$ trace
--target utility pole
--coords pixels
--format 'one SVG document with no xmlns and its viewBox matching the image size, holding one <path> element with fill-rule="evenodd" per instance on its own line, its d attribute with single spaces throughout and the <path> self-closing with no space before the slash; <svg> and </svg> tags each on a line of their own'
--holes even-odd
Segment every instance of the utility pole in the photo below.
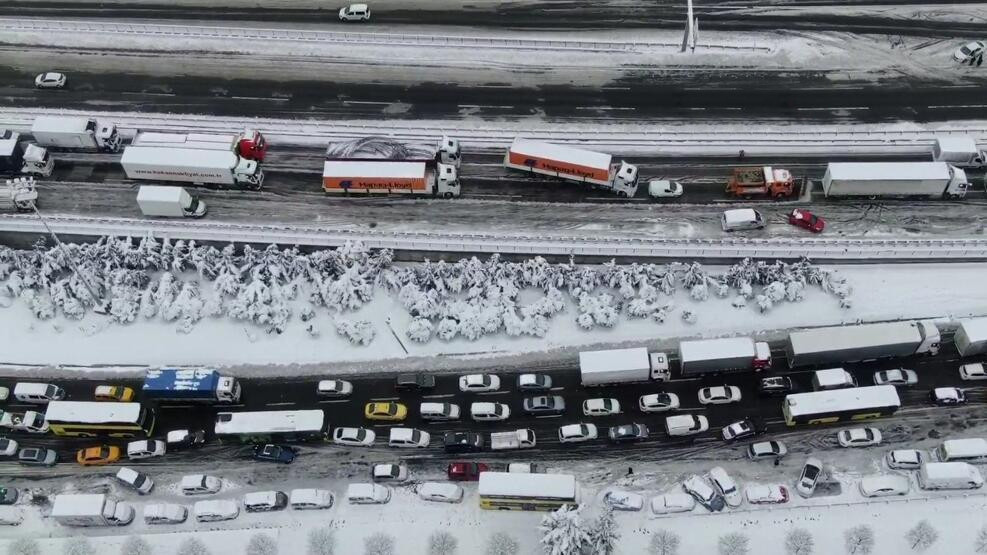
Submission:
<svg viewBox="0 0 987 555">
<path fill-rule="evenodd" d="M 107 310 L 104 301 L 95 294 L 95 291 L 88 279 L 80 270 L 71 254 L 50 227 L 47 222 L 38 209 L 35 202 L 31 206 L 49 235 L 53 238 L 57 246 L 75 273 L 82 282 L 93 300 L 94 304 L 93 310 L 99 314 L 105 314 Z"/>
<path fill-rule="evenodd" d="M 698 19 L 694 17 L 694 13 L 692 0 L 687 0 L 687 13 L 686 26 L 680 51 L 684 52 L 689 49 L 694 52 L 696 46 L 696 42 L 698 31 Z"/>
</svg>

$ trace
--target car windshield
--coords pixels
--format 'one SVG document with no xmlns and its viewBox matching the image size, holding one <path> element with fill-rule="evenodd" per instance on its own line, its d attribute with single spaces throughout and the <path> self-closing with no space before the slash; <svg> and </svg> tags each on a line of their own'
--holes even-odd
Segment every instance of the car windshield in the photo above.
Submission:
<svg viewBox="0 0 987 555">
<path fill-rule="evenodd" d="M 580 425 L 578 428 L 578 435 L 582 435 L 584 436 L 589 434 L 589 429 L 587 425 Z"/>
<path fill-rule="evenodd" d="M 355 430 L 353 434 L 352 435 L 353 438 L 359 441 L 363 441 L 367 436 L 366 430 L 362 428 Z"/>
<path fill-rule="evenodd" d="M 419 443 L 421 438 L 421 434 L 418 430 L 414 430 L 411 435 L 411 438 L 414 443 Z"/>
<path fill-rule="evenodd" d="M 56 387 L 52 385 L 48 385 L 46 389 L 46 395 L 50 398 L 52 398 L 56 396 L 57 389 Z"/>
<path fill-rule="evenodd" d="M 397 406 L 394 404 L 387 404 L 383 406 L 382 412 L 387 415 L 395 415 L 397 412 Z"/>
<path fill-rule="evenodd" d="M 970 47 L 970 45 L 963 45 L 960 50 L 964 55 L 968 55 L 972 53 L 973 50 Z"/>
</svg>

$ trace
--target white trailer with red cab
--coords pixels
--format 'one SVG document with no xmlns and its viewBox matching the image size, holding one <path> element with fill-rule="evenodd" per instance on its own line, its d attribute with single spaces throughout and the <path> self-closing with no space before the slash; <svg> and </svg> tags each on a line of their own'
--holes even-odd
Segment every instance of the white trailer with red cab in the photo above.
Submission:
<svg viewBox="0 0 987 555">
<path fill-rule="evenodd" d="M 460 185 L 456 168 L 451 165 L 419 161 L 381 160 L 374 161 L 360 160 L 328 160 L 324 162 L 323 183 L 324 192 L 332 194 L 359 194 L 363 195 L 386 194 L 397 194 L 449 198 L 461 196 Z"/>
<path fill-rule="evenodd" d="M 505 154 L 504 167 L 555 177 L 569 181 L 588 184 L 611 191 L 623 197 L 634 197 L 638 187 L 638 170 L 636 166 L 623 162 L 615 163 L 611 155 L 576 148 L 520 138 L 516 138 Z"/>
<path fill-rule="evenodd" d="M 153 146 L 213 150 L 223 150 L 232 152 L 245 159 L 262 162 L 266 156 L 267 144 L 263 135 L 257 130 L 247 129 L 242 132 L 226 134 L 139 132 L 130 144 L 134 146 Z"/>
<path fill-rule="evenodd" d="M 771 354 L 769 345 L 765 342 L 756 342 L 748 337 L 737 337 L 702 340 L 682 341 L 679 345 L 679 354 L 680 370 L 682 377 L 737 371 L 760 371 L 771 367 Z"/>
</svg>

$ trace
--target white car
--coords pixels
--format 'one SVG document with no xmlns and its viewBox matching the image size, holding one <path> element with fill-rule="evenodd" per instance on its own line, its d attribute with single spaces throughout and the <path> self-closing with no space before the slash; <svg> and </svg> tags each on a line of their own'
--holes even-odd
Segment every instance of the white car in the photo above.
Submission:
<svg viewBox="0 0 987 555">
<path fill-rule="evenodd" d="M 752 504 L 778 504 L 787 502 L 789 497 L 787 488 L 781 485 L 753 485 L 747 487 L 745 492 L 748 502 Z"/>
<path fill-rule="evenodd" d="M 912 449 L 902 449 L 900 450 L 893 450 L 888 452 L 885 457 L 885 462 L 889 469 L 910 470 L 916 470 L 920 468 L 925 459 L 925 455 L 921 451 Z"/>
<path fill-rule="evenodd" d="M 649 180 L 648 189 L 648 194 L 652 199 L 667 198 L 676 198 L 682 196 L 683 192 L 683 187 L 679 182 L 675 181 L 661 179 Z"/>
<path fill-rule="evenodd" d="M 644 498 L 640 495 L 635 493 L 614 489 L 612 489 L 605 492 L 603 496 L 603 502 L 615 510 L 628 511 L 639 511 L 643 508 Z"/>
<path fill-rule="evenodd" d="M 725 503 L 724 498 L 704 479 L 698 475 L 694 474 L 685 479 L 682 484 L 683 490 L 694 497 L 698 502 L 712 512 L 718 512 L 724 509 Z"/>
<path fill-rule="evenodd" d="M 369 21 L 371 16 L 371 12 L 367 4 L 352 4 L 341 9 L 338 13 L 339 20 L 344 22 L 357 21 Z"/>
<path fill-rule="evenodd" d="M 748 448 L 748 456 L 751 460 L 755 461 L 767 459 L 778 459 L 784 457 L 787 453 L 787 448 L 785 444 L 779 441 L 766 441 L 751 444 Z"/>
<path fill-rule="evenodd" d="M 54 88 L 52 89 L 62 88 L 66 85 L 67 79 L 64 74 L 55 72 L 46 72 L 36 76 L 35 85 L 38 88 Z"/>
<path fill-rule="evenodd" d="M 510 409 L 507 405 L 502 403 L 482 402 L 471 403 L 471 416 L 474 421 L 500 421 L 508 419 L 510 415 Z"/>
<path fill-rule="evenodd" d="M 160 456 L 166 454 L 166 445 L 164 441 L 158 440 L 139 440 L 127 443 L 127 455 L 130 460 L 136 460 Z"/>
<path fill-rule="evenodd" d="M 500 380 L 498 376 L 493 374 L 472 374 L 459 377 L 459 387 L 462 392 L 490 392 L 499 390 L 500 386 Z"/>
<path fill-rule="evenodd" d="M 964 62 L 968 62 L 984 54 L 985 50 L 985 43 L 981 41 L 973 41 L 963 45 L 956 50 L 953 55 L 954 61 L 962 63 Z"/>
<path fill-rule="evenodd" d="M 903 369 L 894 369 L 875 372 L 873 380 L 876 385 L 912 386 L 918 383 L 918 377 L 916 372 L 912 370 Z"/>
<path fill-rule="evenodd" d="M 702 404 L 724 404 L 740 402 L 742 397 L 740 389 L 735 386 L 716 386 L 714 387 L 706 387 L 699 390 L 698 395 L 699 402 Z"/>
<path fill-rule="evenodd" d="M 722 467 L 714 467 L 708 472 L 707 477 L 711 483 L 723 497 L 729 507 L 738 507 L 742 504 L 743 498 L 741 493 L 733 479 L 727 473 Z"/>
<path fill-rule="evenodd" d="M 196 502 L 193 507 L 193 512 L 198 522 L 211 522 L 236 519 L 239 514 L 239 506 L 236 501 L 228 500 L 208 500 Z"/>
<path fill-rule="evenodd" d="M 212 494 L 220 491 L 222 487 L 222 479 L 213 476 L 197 474 L 183 476 L 180 484 L 180 488 L 183 494 L 188 495 Z"/>
<path fill-rule="evenodd" d="M 864 476 L 859 483 L 859 491 L 865 497 L 873 497 L 896 496 L 906 495 L 910 490 L 910 482 L 908 477 L 900 474 L 879 474 L 881 475 Z"/>
<path fill-rule="evenodd" d="M 347 486 L 346 498 L 350 504 L 383 504 L 388 503 L 391 498 L 391 491 L 389 487 L 370 483 L 352 483 Z"/>
<path fill-rule="evenodd" d="M 666 514 L 691 511 L 695 508 L 696 501 L 691 495 L 684 493 L 673 493 L 655 497 L 651 501 L 651 509 L 654 514 Z"/>
<path fill-rule="evenodd" d="M 342 380 L 322 380 L 318 382 L 317 389 L 317 394 L 320 396 L 333 397 L 342 397 L 349 396 L 353 391 L 353 386 L 351 382 Z"/>
<path fill-rule="evenodd" d="M 405 464 L 382 463 L 374 465 L 372 472 L 372 480 L 375 482 L 402 482 L 408 479 L 408 470 Z"/>
<path fill-rule="evenodd" d="M 17 441 L 12 439 L 4 438 L 0 438 L 0 456 L 7 457 L 11 457 L 16 456 L 19 448 L 19 445 Z"/>
<path fill-rule="evenodd" d="M 594 398 L 583 401 L 583 412 L 585 416 L 605 416 L 617 414 L 621 412 L 619 403 L 617 399 L 609 398 Z"/>
<path fill-rule="evenodd" d="M 463 500 L 464 490 L 459 485 L 447 482 L 425 482 L 418 488 L 418 495 L 423 499 L 429 501 L 451 503 L 459 503 Z"/>
<path fill-rule="evenodd" d="M 674 393 L 662 393 L 649 394 L 639 397 L 639 410 L 646 413 L 651 412 L 664 412 L 678 409 L 680 405 L 679 397 Z"/>
<path fill-rule="evenodd" d="M 881 432 L 877 429 L 872 427 L 856 428 L 840 430 L 838 433 L 838 441 L 841 447 L 865 447 L 879 444 L 882 440 Z"/>
<path fill-rule="evenodd" d="M 352 427 L 339 427 L 334 430 L 333 435 L 333 443 L 351 446 L 369 446 L 373 445 L 376 438 L 375 432 L 366 428 Z"/>
<path fill-rule="evenodd" d="M 543 374 L 536 374 L 528 373 L 519 375 L 517 383 L 518 385 L 518 389 L 524 391 L 543 391 L 551 389 L 553 384 L 551 376 Z"/>
<path fill-rule="evenodd" d="M 0 401 L 6 401 L 9 397 L 10 392 L 9 388 L 5 387 L 0 387 Z"/>
<path fill-rule="evenodd" d="M 983 363 L 962 364 L 959 368 L 959 373 L 962 380 L 983 380 L 987 379 L 987 371 Z"/>
<path fill-rule="evenodd" d="M 151 492 L 154 486 L 153 480 L 145 474 L 126 467 L 121 467 L 115 476 L 116 479 L 124 485 L 136 491 L 141 495 L 143 495 Z"/>
<path fill-rule="evenodd" d="M 389 434 L 388 445 L 392 447 L 409 448 L 425 448 L 429 446 L 431 435 L 427 432 L 413 428 L 395 427 L 390 429 Z"/>
<path fill-rule="evenodd" d="M 810 457 L 805 463 L 799 478 L 796 484 L 796 490 L 802 496 L 807 498 L 812 496 L 817 485 L 818 481 L 822 474 L 822 463 L 818 458 Z"/>
<path fill-rule="evenodd" d="M 324 509 L 331 508 L 334 503 L 334 494 L 329 490 L 310 488 L 304 488 L 291 490 L 289 498 L 289 503 L 292 508 L 296 510 L 303 510 Z"/>
<path fill-rule="evenodd" d="M 188 510 L 186 506 L 178 504 L 164 503 L 156 503 L 144 505 L 143 514 L 145 523 L 150 524 L 179 524 L 186 521 L 188 514 Z"/>
<path fill-rule="evenodd" d="M 598 438 L 597 427 L 593 424 L 580 423 L 582 424 L 574 424 L 563 426 L 559 428 L 559 441 L 562 443 L 571 443 L 588 441 Z"/>
</svg>

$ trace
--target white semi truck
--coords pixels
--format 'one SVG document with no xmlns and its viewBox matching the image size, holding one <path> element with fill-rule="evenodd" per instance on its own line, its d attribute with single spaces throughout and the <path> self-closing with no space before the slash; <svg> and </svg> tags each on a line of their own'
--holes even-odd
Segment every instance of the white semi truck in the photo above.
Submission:
<svg viewBox="0 0 987 555">
<path fill-rule="evenodd" d="M 529 448 L 535 447 L 536 443 L 536 438 L 534 432 L 529 429 L 519 429 L 517 430 L 491 433 L 491 441 L 490 445 L 492 450 L 505 450 Z"/>
<path fill-rule="evenodd" d="M 37 203 L 38 195 L 33 178 L 14 178 L 16 179 L 6 180 L 5 186 L 0 186 L 0 209 L 19 211 L 32 211 Z"/>
<path fill-rule="evenodd" d="M 569 181 L 588 184 L 603 189 L 611 191 L 623 197 L 635 197 L 638 187 L 638 167 L 624 162 L 614 163 L 611 155 L 576 148 L 520 138 L 516 138 L 505 154 L 504 167 L 555 177 Z"/>
<path fill-rule="evenodd" d="M 41 177 L 50 176 L 53 170 L 53 161 L 46 148 L 21 140 L 21 134 L 8 130 L 0 130 L 0 174 L 11 176 L 26 174 Z"/>
<path fill-rule="evenodd" d="M 591 386 L 656 381 L 661 382 L 670 379 L 668 358 L 666 354 L 661 352 L 650 353 L 646 347 L 583 352 L 578 353 L 582 386 Z"/>
<path fill-rule="evenodd" d="M 934 199 L 955 199 L 964 197 L 970 185 L 965 172 L 961 169 L 945 162 L 854 162 L 852 163 L 829 163 L 822 181 L 823 190 L 826 197 L 918 197 Z"/>
<path fill-rule="evenodd" d="M 736 371 L 760 371 L 771 367 L 771 354 L 769 345 L 765 342 L 756 342 L 748 337 L 737 337 L 735 338 L 721 338 L 704 340 L 682 341 L 679 345 L 679 358 L 681 377 L 690 377 Z"/>
<path fill-rule="evenodd" d="M 129 524 L 133 521 L 135 514 L 134 508 L 128 503 L 116 500 L 105 494 L 58 494 L 54 498 L 50 516 L 60 524 L 68 526 L 120 526 Z"/>
<path fill-rule="evenodd" d="M 122 141 L 115 124 L 91 118 L 72 116 L 36 116 L 31 128 L 31 134 L 37 144 L 44 147 L 109 152 L 115 152 L 119 151 Z"/>
<path fill-rule="evenodd" d="M 126 146 L 121 159 L 121 163 L 128 178 L 132 179 L 181 182 L 199 185 L 218 185 L 227 187 L 257 190 L 263 186 L 264 173 L 257 161 L 246 159 L 231 151 L 161 146 Z"/>
<path fill-rule="evenodd" d="M 808 365 L 828 365 L 873 360 L 884 358 L 918 355 L 935 355 L 939 352 L 941 337 L 939 329 L 930 321 L 903 321 L 897 322 L 827 327 L 790 332 L 786 348 L 789 367 Z"/>
<path fill-rule="evenodd" d="M 206 204 L 180 186 L 153 186 L 144 185 L 139 188 L 137 202 L 142 213 L 146 216 L 173 217 L 183 217 L 202 218 L 208 210 Z"/>
<path fill-rule="evenodd" d="M 933 160 L 937 162 L 945 162 L 961 168 L 981 168 L 987 165 L 987 153 L 979 148 L 972 137 L 937 137 L 933 150 Z"/>
<path fill-rule="evenodd" d="M 459 197 L 461 192 L 457 169 L 451 165 L 421 161 L 381 160 L 328 160 L 324 162 L 323 181 L 323 188 L 326 193 L 335 194 L 383 195 L 390 194 L 400 194 L 412 196 L 426 196 L 448 198 Z"/>
</svg>

